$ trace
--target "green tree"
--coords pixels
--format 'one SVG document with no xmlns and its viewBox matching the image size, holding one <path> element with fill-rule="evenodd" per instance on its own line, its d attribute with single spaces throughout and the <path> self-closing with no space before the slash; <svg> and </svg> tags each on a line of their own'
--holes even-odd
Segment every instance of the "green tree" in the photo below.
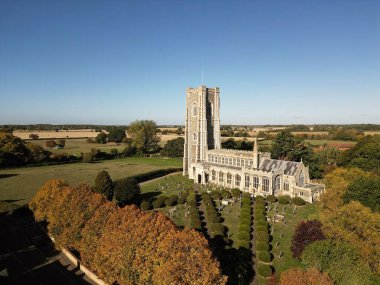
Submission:
<svg viewBox="0 0 380 285">
<path fill-rule="evenodd" d="M 120 206 L 124 206 L 125 204 L 133 202 L 135 199 L 140 193 L 140 187 L 135 178 L 126 178 L 121 180 L 120 180 L 115 183 L 114 192 L 114 196 L 116 200 Z"/>
<path fill-rule="evenodd" d="M 174 157 L 182 157 L 184 153 L 184 138 L 180 137 L 172 140 L 169 140 L 165 145 L 161 153 L 163 156 Z"/>
<path fill-rule="evenodd" d="M 125 129 L 124 127 L 115 127 L 111 129 L 110 130 L 108 134 L 108 141 L 113 142 L 119 143 L 123 141 L 123 140 L 126 136 Z"/>
<path fill-rule="evenodd" d="M 159 139 L 156 134 L 157 132 L 157 126 L 155 122 L 150 120 L 144 120 L 140 121 L 136 121 L 130 124 L 128 128 L 128 134 L 132 140 L 132 145 L 136 148 L 138 152 L 143 153 L 152 152 L 157 151 L 159 147 L 158 145 Z"/>
<path fill-rule="evenodd" d="M 370 208 L 376 212 L 380 212 L 380 176 L 370 175 L 372 176 L 360 176 L 355 179 L 348 187 L 347 191 L 343 194 L 343 202 L 348 203 L 353 200 L 355 200 Z"/>
<path fill-rule="evenodd" d="M 96 136 L 95 141 L 95 142 L 101 144 L 105 144 L 107 141 L 107 134 L 103 132 L 101 132 Z"/>
<path fill-rule="evenodd" d="M 114 193 L 113 192 L 113 183 L 110 176 L 109 176 L 108 172 L 103 170 L 99 172 L 95 180 L 95 186 L 93 187 L 93 191 L 104 195 L 107 199 L 107 200 L 112 201 Z"/>
<path fill-rule="evenodd" d="M 13 166 L 25 164 L 29 161 L 30 157 L 29 158 L 30 153 L 28 148 L 25 143 L 25 141 L 20 138 L 14 136 L 10 133 L 6 132 L 0 132 L 0 150 L 2 153 L 2 164 L 6 166 Z"/>
<path fill-rule="evenodd" d="M 302 262 L 309 267 L 314 267 L 321 271 L 328 273 L 337 285 L 345 285 L 349 284 L 356 285 L 372 285 L 379 284 L 379 279 L 373 274 L 368 266 L 364 263 L 356 249 L 348 243 L 335 243 L 329 240 L 322 240 L 309 244 L 305 249 L 302 255 Z"/>
</svg>

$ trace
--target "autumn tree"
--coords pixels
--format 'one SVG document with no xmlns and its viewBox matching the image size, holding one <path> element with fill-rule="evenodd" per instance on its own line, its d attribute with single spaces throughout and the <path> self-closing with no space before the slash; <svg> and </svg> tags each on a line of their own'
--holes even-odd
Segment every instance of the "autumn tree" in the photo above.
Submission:
<svg viewBox="0 0 380 285">
<path fill-rule="evenodd" d="M 305 247 L 309 244 L 315 241 L 325 239 L 325 237 L 322 231 L 322 225 L 320 221 L 316 220 L 310 220 L 306 221 L 301 221 L 297 226 L 294 233 L 292 240 L 291 246 L 291 250 L 293 257 L 299 259 Z"/>
<path fill-rule="evenodd" d="M 190 229 L 180 230 L 166 217 L 161 213 L 140 211 L 135 205 L 118 208 L 112 203 L 107 201 L 103 195 L 92 192 L 89 186 L 83 185 L 72 187 L 59 180 L 51 180 L 46 183 L 30 201 L 29 205 L 37 221 L 46 221 L 49 233 L 54 237 L 58 245 L 77 251 L 81 257 L 81 262 L 95 272 L 101 279 L 110 284 L 196 284 L 226 284 L 226 277 L 221 274 L 220 265 L 213 256 L 207 241 L 202 234 Z"/>
<path fill-rule="evenodd" d="M 38 136 L 40 135 L 36 134 L 31 133 L 30 135 L 29 133 L 29 138 L 31 138 L 32 140 L 36 140 L 40 137 Z"/>
<path fill-rule="evenodd" d="M 132 140 L 132 145 L 136 148 L 139 153 L 145 153 L 155 151 L 158 149 L 158 143 L 160 139 L 156 136 L 157 130 L 157 126 L 155 122 L 150 120 L 143 120 L 141 121 L 136 121 L 130 124 L 128 128 L 128 134 Z"/>
<path fill-rule="evenodd" d="M 310 268 L 306 270 L 299 268 L 291 268 L 281 274 L 281 280 L 280 285 L 334 285 L 334 283 L 327 273 L 321 272 L 314 268 Z"/>
<path fill-rule="evenodd" d="M 108 172 L 103 170 L 99 172 L 95 180 L 95 185 L 93 188 L 94 192 L 96 192 L 104 195 L 107 199 L 107 200 L 112 201 L 114 193 L 113 192 L 113 183 L 110 176 L 109 176 Z"/>
</svg>

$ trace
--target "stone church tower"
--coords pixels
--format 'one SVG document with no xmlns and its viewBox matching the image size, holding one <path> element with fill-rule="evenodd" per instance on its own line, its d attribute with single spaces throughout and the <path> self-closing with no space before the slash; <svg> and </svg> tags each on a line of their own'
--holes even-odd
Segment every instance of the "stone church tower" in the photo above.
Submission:
<svg viewBox="0 0 380 285">
<path fill-rule="evenodd" d="M 219 88 L 208 88 L 203 85 L 197 88 L 188 88 L 186 94 L 186 108 L 185 137 L 183 171 L 184 175 L 189 174 L 191 176 L 191 164 L 202 162 L 207 160 L 207 150 L 212 149 L 220 149 L 220 115 L 219 108 L 220 104 L 219 95 Z"/>
</svg>

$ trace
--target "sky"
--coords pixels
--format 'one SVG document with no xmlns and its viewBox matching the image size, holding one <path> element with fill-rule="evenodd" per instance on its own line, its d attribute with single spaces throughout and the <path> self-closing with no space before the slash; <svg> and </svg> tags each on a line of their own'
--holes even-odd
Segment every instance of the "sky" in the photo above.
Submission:
<svg viewBox="0 0 380 285">
<path fill-rule="evenodd" d="M 136 120 L 149 119 L 161 124 L 184 124 L 186 87 L 196 87 L 202 84 L 202 69 L 204 73 L 204 84 L 210 87 L 220 87 L 221 113 L 221 124 L 259 125 L 264 124 L 319 124 L 380 123 L 380 1 L 357 0 L 229 1 L 216 0 L 202 1 L 138 1 L 56 0 L 38 1 L 0 0 L 0 124 L 127 124 Z"/>
</svg>

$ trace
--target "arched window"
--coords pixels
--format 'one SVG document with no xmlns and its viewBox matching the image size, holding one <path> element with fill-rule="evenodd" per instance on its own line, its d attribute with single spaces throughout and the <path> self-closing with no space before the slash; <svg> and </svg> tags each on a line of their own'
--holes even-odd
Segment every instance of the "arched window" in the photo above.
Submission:
<svg viewBox="0 0 380 285">
<path fill-rule="evenodd" d="M 237 174 L 235 177 L 235 185 L 239 187 L 240 185 L 241 179 L 240 175 Z"/>
<path fill-rule="evenodd" d="M 192 107 L 192 114 L 193 116 L 197 116 L 197 106 L 195 102 Z"/>
<path fill-rule="evenodd" d="M 263 187 L 263 191 L 268 192 L 269 192 L 269 179 L 265 177 L 263 177 L 262 181 Z"/>
<path fill-rule="evenodd" d="M 196 141 L 197 140 L 197 136 L 196 133 L 193 133 L 193 140 Z"/>
<path fill-rule="evenodd" d="M 276 176 L 275 180 L 274 183 L 275 181 L 274 190 L 280 190 L 281 185 L 280 182 L 281 184 L 280 176 Z"/>
<path fill-rule="evenodd" d="M 250 176 L 249 175 L 245 175 L 245 187 L 248 188 L 249 188 L 250 182 Z"/>
<path fill-rule="evenodd" d="M 219 174 L 219 183 L 223 183 L 224 181 L 224 175 L 222 171 L 220 171 Z"/>
<path fill-rule="evenodd" d="M 232 174 L 228 173 L 227 174 L 227 184 L 231 184 L 232 182 Z"/>
<path fill-rule="evenodd" d="M 304 187 L 305 182 L 305 178 L 304 173 L 302 170 L 299 176 L 299 186 Z"/>
<path fill-rule="evenodd" d="M 288 181 L 285 181 L 284 184 L 284 191 L 289 191 L 289 185 Z"/>
<path fill-rule="evenodd" d="M 216 171 L 214 170 L 212 170 L 212 174 L 211 178 L 212 176 L 212 181 L 215 181 L 216 179 Z"/>
</svg>

